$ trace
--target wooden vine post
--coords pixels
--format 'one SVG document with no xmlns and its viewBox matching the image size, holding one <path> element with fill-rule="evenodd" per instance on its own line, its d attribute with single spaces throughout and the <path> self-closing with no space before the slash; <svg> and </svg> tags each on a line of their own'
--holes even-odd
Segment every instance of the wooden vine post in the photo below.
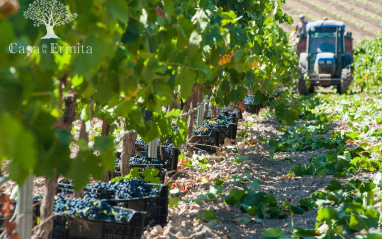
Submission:
<svg viewBox="0 0 382 239">
<path fill-rule="evenodd" d="M 203 125 L 204 115 L 204 104 L 206 103 L 203 103 L 204 91 L 204 85 L 202 85 L 201 84 L 200 89 L 197 93 L 197 109 L 198 107 L 197 114 L 197 125 L 198 127 Z"/>
<path fill-rule="evenodd" d="M 198 107 L 197 114 L 197 126 L 199 127 L 203 125 L 204 115 L 205 106 L 204 104 L 200 104 Z"/>
<path fill-rule="evenodd" d="M 187 105 L 188 107 L 188 109 L 186 107 L 185 108 L 187 111 L 184 111 L 186 114 L 188 110 L 189 109 L 192 108 L 190 109 L 197 107 L 197 99 L 198 94 L 197 89 L 198 84 L 194 84 L 192 91 L 192 92 L 187 100 L 185 104 L 185 106 Z M 196 112 L 194 111 L 187 117 L 189 117 L 187 122 L 188 128 L 188 133 L 187 140 L 189 140 L 192 136 L 194 120 Z"/>
<path fill-rule="evenodd" d="M 19 194 L 17 206 L 17 225 L 16 229 L 20 238 L 31 238 L 31 235 L 33 223 L 33 185 L 34 187 L 33 180 L 33 174 L 30 174 L 24 184 L 20 189 Z"/>
<path fill-rule="evenodd" d="M 157 137 L 156 139 L 155 139 L 148 143 L 148 157 L 153 158 L 155 158 L 156 159 L 158 155 L 157 156 L 158 149 L 157 151 L 158 147 L 158 141 L 159 141 Z"/>
</svg>

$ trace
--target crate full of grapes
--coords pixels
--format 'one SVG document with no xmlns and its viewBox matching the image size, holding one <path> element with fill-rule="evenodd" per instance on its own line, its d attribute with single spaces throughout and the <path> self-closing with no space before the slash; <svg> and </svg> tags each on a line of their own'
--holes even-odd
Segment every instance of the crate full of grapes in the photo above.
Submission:
<svg viewBox="0 0 382 239">
<path fill-rule="evenodd" d="M 189 141 L 195 150 L 200 150 L 205 151 L 208 153 L 214 153 L 216 152 L 216 148 L 219 144 L 219 131 L 216 124 L 212 121 L 203 121 L 203 125 L 198 127 L 194 126 L 193 135 Z"/>
<path fill-rule="evenodd" d="M 247 95 L 244 100 L 244 104 L 247 112 L 253 114 L 258 114 L 263 107 L 263 105 L 261 104 L 255 104 L 255 97 L 252 95 Z"/>
<path fill-rule="evenodd" d="M 164 161 L 160 159 L 155 159 L 140 155 L 135 155 L 131 157 L 130 156 L 130 160 L 129 164 L 130 170 L 133 169 L 137 169 L 139 172 L 140 176 L 145 177 L 145 173 L 146 169 L 157 169 L 158 173 L 158 177 L 160 178 L 161 182 L 164 182 L 165 176 L 167 170 L 164 164 Z M 122 159 L 118 158 L 115 161 L 115 165 L 114 172 L 109 172 L 109 179 L 112 179 L 116 177 L 120 177 L 121 175 L 121 160 Z"/>
<path fill-rule="evenodd" d="M 90 197 L 86 197 L 83 199 L 73 198 L 69 198 L 59 194 L 55 199 L 53 228 L 51 236 L 52 239 L 102 239 L 106 238 L 123 239 L 137 239 L 142 237 L 144 226 L 146 219 L 146 212 L 141 212 L 130 209 L 114 207 L 102 201 Z"/>
<path fill-rule="evenodd" d="M 125 193 L 116 193 L 116 199 L 108 199 L 104 201 L 111 205 L 120 207 L 133 209 L 139 211 L 146 211 L 147 215 L 145 225 L 149 225 L 152 226 L 156 225 L 160 225 L 164 226 L 167 222 L 168 210 L 168 188 L 166 185 L 158 184 L 150 184 L 144 183 L 137 181 L 135 185 L 131 184 L 125 187 Z M 130 193 L 126 193 L 127 192 L 132 192 Z"/>
<path fill-rule="evenodd" d="M 180 152 L 180 151 L 177 147 L 176 149 L 172 143 L 160 143 L 162 144 L 158 145 L 157 152 L 157 158 L 163 160 L 167 170 L 170 171 L 176 171 L 177 169 L 178 160 Z M 135 153 L 139 154 L 143 156 L 148 156 L 148 145 L 144 143 L 141 139 L 137 139 L 139 140 L 136 140 L 135 148 L 133 153 L 135 154 Z"/>
</svg>

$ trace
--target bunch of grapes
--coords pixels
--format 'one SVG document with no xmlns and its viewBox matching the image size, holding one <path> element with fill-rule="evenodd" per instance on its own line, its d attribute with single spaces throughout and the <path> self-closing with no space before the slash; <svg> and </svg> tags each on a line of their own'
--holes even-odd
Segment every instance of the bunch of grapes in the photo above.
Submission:
<svg viewBox="0 0 382 239">
<path fill-rule="evenodd" d="M 207 120 L 203 122 L 203 126 L 194 129 L 193 133 L 196 135 L 210 135 L 212 131 L 216 130 L 217 129 L 224 129 L 228 128 L 229 124 L 233 123 L 234 119 L 231 117 L 230 117 L 223 115 L 218 115 L 216 119 L 211 120 Z"/>
<path fill-rule="evenodd" d="M 253 105 L 254 103 L 254 96 L 252 95 L 247 95 L 244 99 L 244 104 L 247 105 Z"/>
<path fill-rule="evenodd" d="M 115 221 L 126 222 L 130 216 L 130 212 L 126 211 L 121 212 L 117 211 L 105 201 L 98 200 L 91 197 L 85 196 L 84 199 L 74 198 L 76 197 L 70 197 L 60 194 L 56 195 L 54 205 L 54 213 L 61 215 L 70 215 L 75 216 L 79 218 L 91 219 L 95 219 Z"/>
<path fill-rule="evenodd" d="M 149 164 L 151 160 L 150 158 L 146 156 L 136 155 L 130 158 L 130 164 Z"/>
<path fill-rule="evenodd" d="M 90 192 L 95 189 L 106 190 L 112 190 L 116 192 L 116 197 L 119 199 L 123 199 L 140 198 L 148 196 L 155 196 L 158 191 L 154 190 L 153 186 L 144 181 L 139 178 L 133 177 L 135 178 L 126 179 L 124 178 L 116 182 L 107 183 L 103 182 L 99 182 L 87 186 Z"/>
<path fill-rule="evenodd" d="M 120 172 L 121 171 L 120 167 L 121 163 L 121 158 L 116 158 L 115 161 L 114 171 L 116 172 Z"/>
<path fill-rule="evenodd" d="M 150 158 L 146 156 L 138 155 L 138 154 L 131 157 L 130 158 L 130 165 L 133 164 L 153 164 L 157 165 L 164 164 L 164 162 L 163 160 L 158 158 L 159 159 Z M 120 170 L 121 158 L 116 158 L 115 161 L 114 171 L 116 172 L 120 172 Z M 160 155 L 158 151 L 158 156 Z"/>
<path fill-rule="evenodd" d="M 136 144 L 137 144 L 141 146 L 139 149 L 139 150 L 144 151 L 148 151 L 148 145 L 141 139 L 136 139 L 135 145 Z"/>
<path fill-rule="evenodd" d="M 33 196 L 33 200 L 34 204 L 38 202 L 42 201 L 43 197 L 42 196 L 38 194 L 34 194 Z"/>
</svg>

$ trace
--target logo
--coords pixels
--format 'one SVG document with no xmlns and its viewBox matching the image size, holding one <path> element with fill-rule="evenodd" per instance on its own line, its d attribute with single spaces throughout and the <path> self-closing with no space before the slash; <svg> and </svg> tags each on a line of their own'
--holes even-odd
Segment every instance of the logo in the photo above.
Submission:
<svg viewBox="0 0 382 239">
<path fill-rule="evenodd" d="M 60 39 L 54 32 L 54 27 L 71 23 L 78 15 L 70 11 L 69 7 L 57 0 L 37 0 L 30 4 L 28 8 L 23 14 L 26 19 L 33 20 L 35 28 L 45 24 L 47 34 L 40 39 Z M 28 56 L 31 54 L 68 54 L 92 54 L 92 46 L 85 46 L 79 43 L 70 46 L 66 45 L 61 45 L 58 43 L 51 43 L 48 45 L 44 43 L 40 46 L 33 46 L 17 45 L 19 44 L 14 42 L 9 45 L 9 52 L 12 54 L 27 54 Z"/>
<path fill-rule="evenodd" d="M 34 26 L 38 27 L 41 25 L 45 25 L 46 27 L 47 34 L 40 39 L 60 39 L 54 32 L 54 27 L 63 25 L 67 24 L 71 22 L 78 16 L 77 13 L 71 13 L 69 7 L 65 5 L 58 0 L 37 0 L 30 4 L 28 9 L 24 13 L 24 17 L 34 21 Z"/>
</svg>

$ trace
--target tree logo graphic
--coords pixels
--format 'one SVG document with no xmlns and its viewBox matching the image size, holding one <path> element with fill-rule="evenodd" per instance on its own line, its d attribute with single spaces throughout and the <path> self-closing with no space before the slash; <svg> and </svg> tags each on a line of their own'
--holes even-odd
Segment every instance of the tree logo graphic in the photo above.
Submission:
<svg viewBox="0 0 382 239">
<path fill-rule="evenodd" d="M 54 27 L 57 26 L 64 25 L 71 22 L 78 16 L 77 13 L 71 13 L 69 7 L 65 5 L 58 0 L 37 0 L 30 4 L 28 10 L 24 12 L 25 19 L 30 19 L 34 21 L 34 26 L 38 27 L 43 23 L 46 27 L 47 34 L 40 39 L 60 39 L 54 32 Z"/>
</svg>

